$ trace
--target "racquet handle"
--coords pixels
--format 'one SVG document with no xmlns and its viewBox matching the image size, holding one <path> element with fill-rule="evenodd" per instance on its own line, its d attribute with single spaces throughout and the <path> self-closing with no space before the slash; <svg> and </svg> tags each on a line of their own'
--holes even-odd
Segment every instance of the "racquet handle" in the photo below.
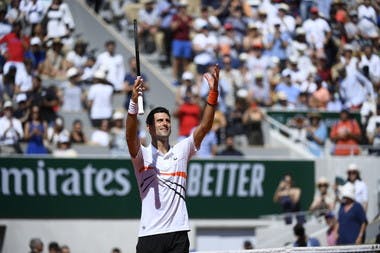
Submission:
<svg viewBox="0 0 380 253">
<path fill-rule="evenodd" d="M 138 98 L 138 114 L 140 115 L 144 114 L 144 108 L 143 101 L 143 97 L 141 93 L 139 93 Z"/>
</svg>

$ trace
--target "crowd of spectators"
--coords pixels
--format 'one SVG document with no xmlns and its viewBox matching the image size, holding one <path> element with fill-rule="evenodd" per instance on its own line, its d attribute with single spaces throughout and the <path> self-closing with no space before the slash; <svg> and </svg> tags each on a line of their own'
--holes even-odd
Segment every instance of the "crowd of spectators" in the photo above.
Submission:
<svg viewBox="0 0 380 253">
<path fill-rule="evenodd" d="M 325 236 L 326 242 L 328 246 L 340 245 L 359 244 L 365 243 L 366 235 L 365 231 L 369 222 L 367 218 L 369 191 L 367 185 L 361 176 L 361 169 L 356 164 L 350 163 L 346 169 L 347 178 L 330 183 L 326 177 L 320 177 L 316 183 L 316 190 L 313 200 L 305 211 L 299 211 L 306 208 L 301 209 L 300 198 L 302 194 L 302 189 L 295 184 L 291 175 L 287 174 L 283 177 L 275 191 L 273 200 L 281 206 L 284 217 L 285 224 L 289 225 L 293 225 L 293 230 L 296 240 L 292 245 L 297 247 L 310 246 L 320 246 L 321 244 L 318 239 L 307 236 L 304 226 L 307 217 L 311 215 L 316 217 L 320 221 L 325 223 L 327 228 Z M 296 223 L 293 222 L 293 216 L 296 216 Z"/>
<path fill-rule="evenodd" d="M 369 118 L 376 116 L 380 81 L 379 34 L 379 1 L 353 1 L 327 0 L 319 1 L 243 0 L 220 1 L 206 0 L 192 2 L 164 0 L 160 1 L 144 0 L 137 15 L 142 31 L 156 31 L 143 33 L 140 38 L 142 42 L 156 43 L 155 49 L 163 66 L 172 66 L 174 85 L 178 86 L 177 105 L 192 93 L 201 102 L 205 95 L 204 90 L 206 86 L 202 77 L 210 65 L 218 63 L 221 67 L 219 108 L 227 119 L 226 134 L 216 141 L 223 144 L 226 135 L 243 136 L 253 145 L 262 145 L 260 131 L 252 136 L 252 129 L 261 129 L 259 112 L 254 123 L 239 120 L 246 111 L 267 109 L 339 112 L 344 110 L 362 114 L 359 137 L 354 137 L 356 144 L 377 145 L 373 137 L 379 134 L 379 124 L 374 124 L 375 119 L 371 119 L 371 125 L 367 128 Z M 329 138 L 336 143 L 336 139 L 323 129 L 324 123 L 318 115 L 303 119 L 303 125 L 297 125 L 306 134 L 298 141 L 309 142 L 310 150 L 317 156 L 322 155 L 325 141 Z M 348 145 L 348 152 L 331 152 L 336 155 L 359 154 Z M 197 11 L 193 12 L 195 4 L 199 5 Z M 318 129 L 317 135 L 311 134 Z M 152 54 L 150 50 L 144 53 Z"/>
<path fill-rule="evenodd" d="M 44 252 L 53 253 L 70 253 L 71 251 L 69 246 L 67 245 L 61 245 L 57 242 L 53 241 L 49 243 L 46 247 L 47 251 L 44 251 L 44 245 L 43 241 L 39 238 L 32 238 L 29 243 L 29 245 L 30 253 L 40 253 Z M 115 247 L 116 248 L 112 248 L 110 252 L 113 253 L 119 253 L 123 252 L 119 248 Z"/>
<path fill-rule="evenodd" d="M 380 136 L 379 104 L 378 97 L 380 81 L 379 34 L 379 1 L 330 1 L 233 0 L 215 1 L 211 0 L 193 1 L 150 0 L 134 1 L 85 1 L 98 12 L 108 8 L 112 12 L 108 20 L 122 30 L 130 26 L 126 10 L 138 1 L 141 7 L 137 12 L 142 49 L 145 54 L 158 53 L 162 67 L 171 66 L 173 75 L 173 84 L 177 89 L 174 115 L 178 117 L 180 138 L 190 134 L 193 125 L 200 120 L 195 112 L 207 94 L 207 85 L 202 77 L 215 62 L 221 66 L 220 79 L 219 104 L 214 128 L 204 146 L 204 157 L 216 155 L 231 136 L 237 144 L 264 145 L 262 125 L 266 109 L 347 112 L 360 112 L 362 116 L 360 123 L 350 119 L 342 125 L 343 130 L 328 132 L 321 117 L 316 115 L 298 120 L 291 127 L 296 133 L 294 140 L 308 143 L 310 151 L 318 156 L 323 154 L 324 146 L 327 139 L 339 145 L 331 152 L 336 155 L 359 154 L 351 145 L 367 144 L 378 145 Z M 61 0 L 52 0 L 50 5 L 46 6 L 41 1 L 14 0 L 0 2 L 0 23 L 1 65 L 0 100 L 2 107 L 1 114 L 0 137 L 2 152 L 31 153 L 53 153 L 58 143 L 68 140 L 68 149 L 72 143 L 85 143 L 117 148 L 122 151 L 126 144 L 113 140 L 113 127 L 119 128 L 118 110 L 114 106 L 112 99 L 114 94 L 126 94 L 125 105 L 128 104 L 131 85 L 136 75 L 134 58 L 126 59 L 116 52 L 116 43 L 111 40 L 105 41 L 104 50 L 97 54 L 89 49 L 90 42 L 75 35 L 75 23 L 68 4 Z M 61 112 L 87 112 L 95 133 L 83 132 L 82 122 L 77 122 L 71 131 L 62 131 L 63 138 L 49 139 L 49 133 L 55 129 Z M 40 116 L 32 116 L 33 106 L 38 106 Z M 26 150 L 20 149 L 20 141 L 29 144 Z M 373 148 L 372 153 L 379 154 L 378 149 Z"/>
</svg>

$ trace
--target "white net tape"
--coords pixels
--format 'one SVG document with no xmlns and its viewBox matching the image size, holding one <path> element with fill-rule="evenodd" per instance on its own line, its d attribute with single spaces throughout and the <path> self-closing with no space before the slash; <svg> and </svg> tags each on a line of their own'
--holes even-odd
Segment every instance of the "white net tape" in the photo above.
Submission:
<svg viewBox="0 0 380 253">
<path fill-rule="evenodd" d="M 380 252 L 380 244 L 372 244 L 370 245 L 360 245 L 340 246 L 318 247 L 295 247 L 277 248 L 259 249 L 251 250 L 247 250 L 215 251 L 206 251 L 202 252 L 202 250 L 196 253 L 295 253 L 299 252 L 316 253 L 323 253 L 321 252 L 330 253 L 349 253 L 353 252 L 357 253 L 366 252 Z"/>
</svg>

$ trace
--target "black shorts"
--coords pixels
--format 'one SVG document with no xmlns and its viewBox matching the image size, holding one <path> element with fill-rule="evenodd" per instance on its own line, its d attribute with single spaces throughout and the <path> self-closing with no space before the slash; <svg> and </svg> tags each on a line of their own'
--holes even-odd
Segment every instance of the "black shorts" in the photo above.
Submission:
<svg viewBox="0 0 380 253">
<path fill-rule="evenodd" d="M 189 253 L 189 241 L 187 231 L 177 231 L 179 232 L 174 232 L 162 234 L 140 237 L 138 238 L 138 242 L 136 248 L 136 253 Z"/>
</svg>

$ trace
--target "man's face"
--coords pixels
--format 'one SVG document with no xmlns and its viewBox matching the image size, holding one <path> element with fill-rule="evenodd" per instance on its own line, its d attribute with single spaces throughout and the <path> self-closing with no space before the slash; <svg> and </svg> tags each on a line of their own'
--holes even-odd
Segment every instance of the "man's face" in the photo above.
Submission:
<svg viewBox="0 0 380 253">
<path fill-rule="evenodd" d="M 162 113 L 158 113 L 154 114 L 154 121 L 153 126 L 149 126 L 149 131 L 153 138 L 154 137 L 158 137 L 156 138 L 165 137 L 169 137 L 171 132 L 171 120 L 168 114 L 161 112 Z"/>
</svg>

